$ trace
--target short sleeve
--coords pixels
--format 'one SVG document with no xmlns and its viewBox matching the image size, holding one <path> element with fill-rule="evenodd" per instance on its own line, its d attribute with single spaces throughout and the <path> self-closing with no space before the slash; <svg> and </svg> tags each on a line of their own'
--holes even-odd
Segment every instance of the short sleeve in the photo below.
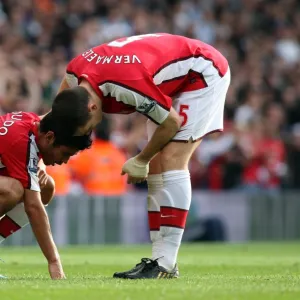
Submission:
<svg viewBox="0 0 300 300">
<path fill-rule="evenodd" d="M 78 74 L 76 74 L 76 66 L 75 62 L 77 58 L 78 57 L 74 57 L 68 64 L 66 70 L 65 78 L 70 88 L 77 86 L 78 84 Z"/>
<path fill-rule="evenodd" d="M 78 80 L 76 76 L 74 74 L 70 73 L 66 73 L 65 76 L 66 82 L 67 80 L 68 85 L 70 88 L 74 87 L 78 85 Z"/>
<path fill-rule="evenodd" d="M 148 81 L 144 79 L 139 80 L 129 81 L 124 83 L 122 82 L 116 82 L 108 81 L 104 83 L 99 85 L 99 89 L 100 89 L 104 96 L 108 96 L 115 97 L 118 102 L 122 102 L 125 104 L 130 105 L 135 107 L 136 111 L 146 116 L 150 119 L 157 124 L 161 124 L 168 117 L 170 110 L 172 102 L 171 98 L 165 95 L 157 88 L 153 82 Z"/>
<path fill-rule="evenodd" d="M 37 175 L 39 158 L 38 154 L 38 150 L 37 146 L 35 142 L 35 137 L 33 133 L 29 133 L 29 136 L 23 135 L 22 134 L 21 138 L 14 142 L 11 146 L 6 152 L 2 154 L 1 159 L 7 170 L 9 176 L 16 179 L 20 181 L 25 189 L 29 189 L 35 191 L 40 192 L 39 180 Z"/>
</svg>

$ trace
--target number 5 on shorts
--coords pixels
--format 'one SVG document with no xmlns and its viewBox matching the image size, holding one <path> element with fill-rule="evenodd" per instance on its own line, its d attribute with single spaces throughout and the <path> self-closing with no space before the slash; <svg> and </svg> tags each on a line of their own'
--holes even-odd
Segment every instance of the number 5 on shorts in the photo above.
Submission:
<svg viewBox="0 0 300 300">
<path fill-rule="evenodd" d="M 181 126 L 183 126 L 187 123 L 188 119 L 188 115 L 186 114 L 185 110 L 188 110 L 189 109 L 189 105 L 185 105 L 184 104 L 180 105 L 179 115 L 183 117 L 183 120 Z"/>
</svg>

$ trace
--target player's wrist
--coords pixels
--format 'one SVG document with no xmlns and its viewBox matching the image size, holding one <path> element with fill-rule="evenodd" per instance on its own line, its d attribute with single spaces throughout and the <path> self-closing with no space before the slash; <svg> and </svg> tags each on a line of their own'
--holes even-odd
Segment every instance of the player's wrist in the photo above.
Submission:
<svg viewBox="0 0 300 300">
<path fill-rule="evenodd" d="M 147 162 L 143 162 L 138 160 L 137 157 L 133 157 L 128 160 L 125 163 L 122 168 L 122 172 L 123 176 L 126 172 L 129 176 L 134 177 L 143 178 L 147 177 L 149 170 L 149 163 Z"/>
<path fill-rule="evenodd" d="M 48 264 L 59 264 L 61 263 L 60 256 L 57 254 L 53 255 L 53 256 L 48 258 L 47 261 L 48 259 Z"/>
<path fill-rule="evenodd" d="M 134 157 L 135 161 L 137 164 L 143 166 L 141 165 L 145 165 L 149 164 L 150 160 L 141 153 L 140 154 Z"/>
</svg>

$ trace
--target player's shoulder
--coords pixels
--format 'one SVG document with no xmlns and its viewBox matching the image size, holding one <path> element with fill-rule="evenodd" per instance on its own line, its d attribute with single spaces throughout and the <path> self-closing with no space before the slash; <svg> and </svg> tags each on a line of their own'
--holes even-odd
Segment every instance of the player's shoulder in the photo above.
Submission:
<svg viewBox="0 0 300 300">
<path fill-rule="evenodd" d="M 40 121 L 40 118 L 36 113 L 32 112 L 26 112 L 20 111 L 18 112 L 12 112 L 11 115 L 15 116 L 19 116 L 19 119 L 21 119 L 21 121 L 26 122 L 36 121 Z"/>
<path fill-rule="evenodd" d="M 10 126 L 11 127 L 16 127 L 20 128 L 18 130 L 22 131 L 21 127 L 22 128 L 23 128 L 25 132 L 28 129 L 32 128 L 35 122 L 39 122 L 40 120 L 39 116 L 36 114 L 32 112 L 24 112 L 20 111 L 18 112 L 14 112 L 7 114 L 6 121 L 5 123 L 4 121 L 4 125 L 6 124 Z"/>
<path fill-rule="evenodd" d="M 36 122 L 37 122 L 41 119 L 35 113 L 27 112 L 23 112 L 15 112 L 9 113 L 0 117 L 0 136 L 2 139 L 6 139 L 6 141 L 10 141 L 14 143 L 18 141 L 27 140 L 32 133 Z"/>
</svg>

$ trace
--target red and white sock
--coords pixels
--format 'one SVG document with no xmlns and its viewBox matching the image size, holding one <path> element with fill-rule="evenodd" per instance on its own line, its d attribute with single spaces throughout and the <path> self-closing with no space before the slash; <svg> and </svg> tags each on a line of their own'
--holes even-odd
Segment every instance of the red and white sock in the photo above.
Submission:
<svg viewBox="0 0 300 300">
<path fill-rule="evenodd" d="M 24 204 L 20 203 L 0 219 L 0 244 L 8 237 L 28 224 L 29 222 L 27 215 L 24 208 Z"/>
<path fill-rule="evenodd" d="M 163 187 L 163 179 L 162 174 L 157 174 L 155 175 L 149 175 L 147 179 L 148 189 L 148 220 L 149 224 L 150 236 L 152 243 L 152 259 L 157 258 L 158 252 L 161 246 L 162 240 L 160 233 L 160 218 L 161 220 L 160 204 L 157 198 L 156 199 L 156 195 Z"/>
<path fill-rule="evenodd" d="M 159 264 L 168 270 L 173 269 L 176 263 L 178 252 L 181 242 L 191 201 L 191 184 L 189 171 L 185 170 L 174 170 L 174 171 L 163 172 L 163 187 L 156 193 L 154 198 L 160 205 L 160 221 L 159 242 L 153 248 L 155 249 L 154 258 L 159 258 Z"/>
</svg>

